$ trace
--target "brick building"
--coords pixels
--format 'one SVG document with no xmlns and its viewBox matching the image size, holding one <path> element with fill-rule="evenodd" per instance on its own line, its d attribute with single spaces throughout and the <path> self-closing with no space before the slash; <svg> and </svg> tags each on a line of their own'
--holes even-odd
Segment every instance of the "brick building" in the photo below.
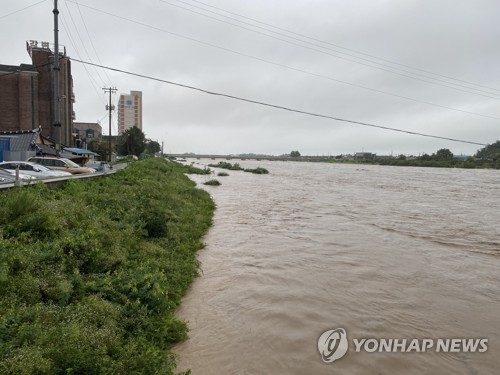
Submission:
<svg viewBox="0 0 500 375">
<path fill-rule="evenodd" d="M 38 128 L 38 99 L 35 93 L 38 93 L 38 73 L 32 65 L 22 64 L 19 66 L 0 65 L 0 131 L 10 131 L 33 130 Z"/>
<path fill-rule="evenodd" d="M 32 60 L 32 65 L 22 64 L 18 66 L 0 65 L 0 131 L 23 131 L 36 129 L 40 127 L 43 135 L 59 142 L 59 128 L 54 126 L 55 119 L 54 88 L 54 73 L 53 69 L 54 53 L 49 44 L 50 43 L 31 41 L 27 44 L 27 50 Z M 60 74 L 60 105 L 61 143 L 68 145 L 72 144 L 73 121 L 74 117 L 73 105 L 74 101 L 73 86 L 71 71 L 71 63 L 64 50 L 59 52 Z"/>
</svg>

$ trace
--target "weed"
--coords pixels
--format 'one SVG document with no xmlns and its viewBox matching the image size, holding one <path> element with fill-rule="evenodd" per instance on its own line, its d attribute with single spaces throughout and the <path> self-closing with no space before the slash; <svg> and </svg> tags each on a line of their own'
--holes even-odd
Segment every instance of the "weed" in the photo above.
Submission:
<svg viewBox="0 0 500 375">
<path fill-rule="evenodd" d="M 200 240 L 211 224 L 214 204 L 207 193 L 199 189 L 184 175 L 186 168 L 180 164 L 153 158 L 132 163 L 125 169 L 105 178 L 83 181 L 72 181 L 62 189 L 52 190 L 37 186 L 0 192 L 0 373 L 55 373 L 172 374 L 175 368 L 174 356 L 168 349 L 177 341 L 186 339 L 187 325 L 174 316 L 174 310 L 199 270 L 195 252 L 203 246 Z"/>
</svg>

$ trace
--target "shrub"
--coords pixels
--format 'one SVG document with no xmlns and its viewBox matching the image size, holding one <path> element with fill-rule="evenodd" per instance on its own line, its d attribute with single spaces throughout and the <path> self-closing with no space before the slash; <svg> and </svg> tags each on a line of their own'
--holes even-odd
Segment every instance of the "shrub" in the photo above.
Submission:
<svg viewBox="0 0 500 375">
<path fill-rule="evenodd" d="M 258 167 L 259 168 L 251 169 L 246 169 L 243 171 L 256 174 L 268 174 L 269 172 L 268 170 L 264 168 Z"/>
<path fill-rule="evenodd" d="M 217 186 L 221 185 L 221 184 L 218 180 L 214 179 L 210 179 L 212 180 L 209 180 L 205 182 L 204 181 L 204 185 Z"/>
<path fill-rule="evenodd" d="M 243 168 L 237 163 L 233 164 L 226 162 L 221 161 L 217 164 L 209 164 L 209 167 L 214 167 L 231 170 L 243 170 Z"/>
<path fill-rule="evenodd" d="M 187 335 L 186 323 L 175 318 L 174 311 L 198 271 L 196 251 L 203 246 L 200 240 L 211 223 L 214 205 L 207 193 L 199 189 L 184 174 L 186 170 L 182 165 L 158 158 L 135 162 L 112 176 L 85 181 L 71 181 L 63 189 L 50 190 L 38 185 L 0 192 L 0 374 L 62 373 L 91 374 L 103 373 L 124 374 L 140 374 L 173 373 L 175 366 L 174 355 L 167 349 Z"/>
</svg>

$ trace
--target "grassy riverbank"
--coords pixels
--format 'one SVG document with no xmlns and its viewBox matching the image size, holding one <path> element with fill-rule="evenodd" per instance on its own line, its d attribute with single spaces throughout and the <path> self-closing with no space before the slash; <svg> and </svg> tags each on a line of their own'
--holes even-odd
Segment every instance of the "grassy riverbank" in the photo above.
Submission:
<svg viewBox="0 0 500 375">
<path fill-rule="evenodd" d="M 136 162 L 113 176 L 85 182 L 71 181 L 61 190 L 49 190 L 43 185 L 7 191 L 0 194 L 0 374 L 142 374 L 173 373 L 175 366 L 174 356 L 169 351 L 171 345 L 187 337 L 186 323 L 175 318 L 174 310 L 199 270 L 195 252 L 202 247 L 201 238 L 211 224 L 214 204 L 207 193 L 194 187 L 194 183 L 184 176 L 184 166 L 158 159 Z"/>
</svg>

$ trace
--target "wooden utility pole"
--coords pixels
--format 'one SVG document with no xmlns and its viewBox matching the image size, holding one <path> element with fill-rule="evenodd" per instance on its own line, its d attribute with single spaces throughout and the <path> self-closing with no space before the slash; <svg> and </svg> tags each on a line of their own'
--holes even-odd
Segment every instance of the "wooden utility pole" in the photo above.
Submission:
<svg viewBox="0 0 500 375">
<path fill-rule="evenodd" d="M 112 103 L 112 93 L 114 93 L 117 91 L 116 87 L 113 88 L 111 87 L 102 89 L 106 92 L 109 92 L 109 105 L 106 105 L 106 110 L 109 110 L 109 153 L 108 162 L 111 163 L 112 146 L 111 137 L 111 133 L 112 125 L 111 127 L 112 116 L 112 112 L 115 108 L 115 107 Z"/>
</svg>

